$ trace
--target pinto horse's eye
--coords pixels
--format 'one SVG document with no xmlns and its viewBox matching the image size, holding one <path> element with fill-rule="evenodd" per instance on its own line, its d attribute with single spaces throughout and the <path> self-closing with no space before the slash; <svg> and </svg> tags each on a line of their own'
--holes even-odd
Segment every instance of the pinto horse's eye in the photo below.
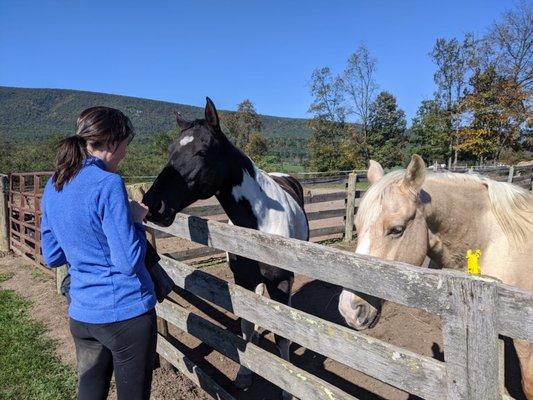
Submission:
<svg viewBox="0 0 533 400">
<path fill-rule="evenodd" d="M 395 226 L 389 229 L 388 234 L 390 236 L 397 237 L 401 236 L 404 232 L 405 229 L 404 226 L 398 225 L 399 226 Z"/>
</svg>

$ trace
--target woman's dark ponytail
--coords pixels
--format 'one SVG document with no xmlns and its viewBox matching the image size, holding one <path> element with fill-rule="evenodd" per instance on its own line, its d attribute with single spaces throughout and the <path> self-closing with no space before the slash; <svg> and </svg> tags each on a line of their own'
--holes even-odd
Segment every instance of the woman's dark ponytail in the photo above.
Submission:
<svg viewBox="0 0 533 400">
<path fill-rule="evenodd" d="M 120 111 L 116 109 L 108 107 L 99 106 L 89 108 L 83 111 L 78 118 L 76 134 L 65 139 L 60 142 L 56 158 L 55 171 L 53 178 L 54 185 L 57 191 L 61 191 L 65 183 L 69 182 L 80 170 L 85 159 L 89 154 L 87 148 L 88 143 L 94 148 L 99 148 L 113 146 L 134 135 L 133 127 L 129 118 Z"/>
<path fill-rule="evenodd" d="M 80 169 L 83 162 L 87 155 L 86 142 L 80 135 L 75 135 L 63 139 L 59 144 L 58 152 L 56 158 L 56 171 L 54 177 L 54 185 L 57 191 L 61 191 L 64 184 L 72 179 Z"/>
</svg>

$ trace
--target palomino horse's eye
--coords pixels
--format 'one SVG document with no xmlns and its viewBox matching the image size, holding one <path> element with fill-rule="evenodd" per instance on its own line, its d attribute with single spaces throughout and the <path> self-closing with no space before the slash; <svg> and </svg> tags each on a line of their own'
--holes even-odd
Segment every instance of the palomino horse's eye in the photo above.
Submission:
<svg viewBox="0 0 533 400">
<path fill-rule="evenodd" d="M 389 229 L 388 235 L 390 236 L 397 237 L 401 236 L 403 233 L 405 228 L 403 226 L 399 225 L 397 226 L 395 226 Z"/>
</svg>

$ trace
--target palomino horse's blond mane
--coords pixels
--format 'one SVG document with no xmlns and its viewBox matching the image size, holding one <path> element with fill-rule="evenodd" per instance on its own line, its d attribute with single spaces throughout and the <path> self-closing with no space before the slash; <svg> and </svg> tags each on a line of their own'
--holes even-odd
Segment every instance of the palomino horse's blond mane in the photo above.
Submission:
<svg viewBox="0 0 533 400">
<path fill-rule="evenodd" d="M 451 181 L 456 184 L 475 185 L 483 184 L 487 187 L 492 211 L 502 229 L 510 241 L 510 245 L 523 246 L 528 237 L 533 231 L 533 196 L 530 192 L 515 185 L 503 182 L 499 182 L 476 174 L 445 173 L 429 173 L 426 178 L 436 181 Z M 401 181 L 404 175 L 405 170 L 397 170 L 386 175 L 373 185 L 369 189 L 365 195 L 365 201 L 361 203 L 357 218 L 363 222 L 374 220 L 376 215 L 381 209 L 382 202 L 390 190 L 391 186 Z"/>
</svg>

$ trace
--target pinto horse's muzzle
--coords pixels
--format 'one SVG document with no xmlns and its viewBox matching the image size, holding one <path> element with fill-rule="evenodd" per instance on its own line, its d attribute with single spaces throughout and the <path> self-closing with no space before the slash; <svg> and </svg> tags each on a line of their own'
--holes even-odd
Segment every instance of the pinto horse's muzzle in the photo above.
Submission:
<svg viewBox="0 0 533 400">
<path fill-rule="evenodd" d="M 174 208 L 169 206 L 165 200 L 158 195 L 156 190 L 152 187 L 143 197 L 142 202 L 144 204 L 148 207 L 149 210 L 147 216 L 148 221 L 155 223 L 155 224 L 167 227 L 167 226 L 171 225 L 174 220 L 176 213 L 177 213 Z"/>
</svg>

